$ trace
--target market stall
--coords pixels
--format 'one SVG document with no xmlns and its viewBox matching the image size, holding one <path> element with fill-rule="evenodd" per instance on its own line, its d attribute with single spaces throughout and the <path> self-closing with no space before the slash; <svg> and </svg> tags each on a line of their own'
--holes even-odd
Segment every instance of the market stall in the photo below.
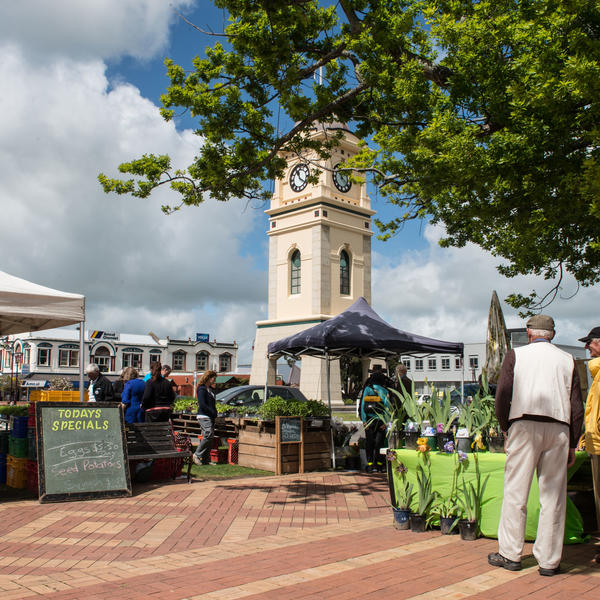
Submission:
<svg viewBox="0 0 600 600">
<path fill-rule="evenodd" d="M 482 535 L 496 539 L 503 497 L 505 454 L 484 452 L 477 455 L 482 480 L 489 475 L 483 498 L 480 527 Z M 456 453 L 450 454 L 429 452 L 431 479 L 435 489 L 444 499 L 450 495 L 454 470 L 458 458 Z M 571 500 L 567 497 L 567 508 L 564 540 L 565 544 L 583 543 L 583 518 Z M 539 514 L 539 492 L 536 478 L 534 476 L 529 496 L 527 507 L 526 540 L 531 541 L 535 539 Z M 391 451 L 396 453 L 397 461 L 406 467 L 405 478 L 416 487 L 417 483 L 416 476 L 417 466 L 423 459 L 419 452 L 412 450 L 399 449 Z M 475 479 L 475 460 L 473 454 L 469 454 L 464 470 L 464 478 L 467 483 Z M 572 477 L 586 459 L 586 452 L 578 452 L 576 458 L 576 463 L 568 470 L 568 478 Z M 395 490 L 399 490 L 400 476 L 397 467 L 392 469 Z"/>
</svg>

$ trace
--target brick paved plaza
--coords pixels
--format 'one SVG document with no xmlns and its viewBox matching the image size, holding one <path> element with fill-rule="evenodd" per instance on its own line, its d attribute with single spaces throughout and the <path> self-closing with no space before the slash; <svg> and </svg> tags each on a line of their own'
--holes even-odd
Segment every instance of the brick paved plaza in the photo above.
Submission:
<svg viewBox="0 0 600 600">
<path fill-rule="evenodd" d="M 167 482 L 157 485 L 134 487 L 133 498 L 40 505 L 35 501 L 0 502 L 0 599 L 5 600 L 32 598 L 111 600 L 153 598 L 164 600 L 299 599 L 474 599 L 600 599 L 600 567 L 590 562 L 595 550 L 591 545 L 566 546 L 563 561 L 564 574 L 550 578 L 538 576 L 536 561 L 529 557 L 522 572 L 510 572 L 487 565 L 487 554 L 497 548 L 495 540 L 460 541 L 459 536 L 441 536 L 438 530 L 420 534 L 393 529 L 386 482 L 383 475 L 317 473 L 304 475 L 230 480 L 222 482 Z"/>
</svg>

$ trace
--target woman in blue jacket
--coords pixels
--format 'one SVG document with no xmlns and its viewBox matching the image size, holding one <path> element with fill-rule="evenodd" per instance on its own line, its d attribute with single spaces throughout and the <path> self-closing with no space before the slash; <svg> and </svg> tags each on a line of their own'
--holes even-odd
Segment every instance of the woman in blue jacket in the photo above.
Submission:
<svg viewBox="0 0 600 600">
<path fill-rule="evenodd" d="M 142 400 L 145 388 L 145 384 L 143 380 L 137 378 L 138 374 L 137 370 L 132 367 L 128 367 L 124 370 L 123 377 L 125 384 L 121 396 L 123 404 L 125 408 L 125 423 L 140 423 L 144 422 L 144 412 L 142 408 Z"/>
</svg>

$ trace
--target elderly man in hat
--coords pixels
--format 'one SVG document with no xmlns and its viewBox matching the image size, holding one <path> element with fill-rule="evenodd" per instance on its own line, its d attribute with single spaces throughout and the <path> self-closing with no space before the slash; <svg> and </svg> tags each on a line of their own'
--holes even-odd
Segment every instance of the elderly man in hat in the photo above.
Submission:
<svg viewBox="0 0 600 600">
<path fill-rule="evenodd" d="M 597 520 L 600 527 L 600 409 L 600 327 L 594 327 L 587 335 L 579 340 L 585 343 L 585 348 L 590 352 L 590 359 L 588 365 L 593 381 L 587 397 L 584 420 L 585 432 L 585 448 L 591 457 L 594 493 Z M 595 557 L 595 562 L 600 562 L 600 552 Z"/>
<path fill-rule="evenodd" d="M 497 385 L 495 409 L 501 428 L 507 434 L 504 492 L 501 517 L 498 530 L 499 552 L 488 554 L 488 564 L 514 571 L 520 570 L 525 533 L 527 500 L 534 470 L 537 474 L 541 507 L 533 553 L 538 563 L 540 575 L 551 576 L 558 573 L 562 553 L 566 507 L 567 467 L 573 464 L 583 419 L 583 408 L 578 376 L 573 357 L 550 343 L 555 334 L 554 319 L 545 315 L 536 315 L 527 321 L 528 345 L 510 350 L 506 355 L 502 365 Z"/>
</svg>

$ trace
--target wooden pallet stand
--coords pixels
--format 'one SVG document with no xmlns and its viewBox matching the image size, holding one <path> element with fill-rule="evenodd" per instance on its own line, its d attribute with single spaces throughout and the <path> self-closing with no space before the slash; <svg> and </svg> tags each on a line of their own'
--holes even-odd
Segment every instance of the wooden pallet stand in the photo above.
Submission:
<svg viewBox="0 0 600 600">
<path fill-rule="evenodd" d="M 242 466 L 284 473 L 296 473 L 301 472 L 301 457 L 298 452 L 303 447 L 303 471 L 325 470 L 331 467 L 331 445 L 330 420 L 326 418 L 315 419 L 307 418 L 302 421 L 302 444 L 290 443 L 277 444 L 276 421 L 265 421 L 257 419 L 243 418 L 240 423 L 239 432 L 238 465 Z M 278 454 L 281 462 L 278 470 Z"/>
</svg>

